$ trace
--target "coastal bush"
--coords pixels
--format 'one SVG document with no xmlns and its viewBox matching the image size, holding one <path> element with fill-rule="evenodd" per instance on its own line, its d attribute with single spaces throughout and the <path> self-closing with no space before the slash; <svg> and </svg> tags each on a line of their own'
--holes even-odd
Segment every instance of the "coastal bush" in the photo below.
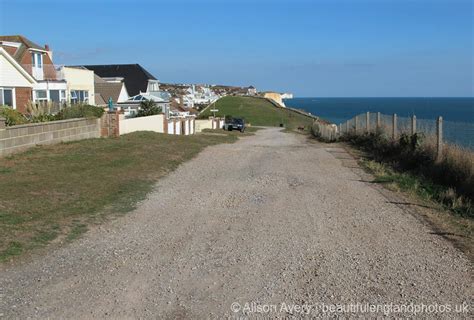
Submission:
<svg viewBox="0 0 474 320">
<path fill-rule="evenodd" d="M 472 218 L 472 204 L 474 200 L 474 152 L 454 145 L 444 144 L 443 153 L 439 158 L 437 154 L 436 144 L 432 138 L 419 133 L 413 135 L 403 134 L 396 140 L 389 139 L 381 130 L 376 132 L 360 134 L 346 134 L 340 139 L 348 142 L 352 145 L 367 152 L 374 161 L 388 165 L 398 173 L 406 173 L 419 177 L 425 186 L 430 185 L 423 190 L 430 193 L 431 198 L 444 204 L 457 212 L 465 213 Z"/>
<path fill-rule="evenodd" d="M 136 117 L 140 117 L 156 115 L 161 113 L 162 112 L 162 108 L 157 106 L 154 100 L 145 100 L 140 103 L 140 108 L 137 114 L 136 113 Z"/>
<path fill-rule="evenodd" d="M 6 119 L 6 125 L 9 126 L 18 125 L 23 124 L 28 122 L 24 115 L 16 110 L 12 109 L 11 107 L 7 106 L 0 105 L 0 117 Z"/>
<path fill-rule="evenodd" d="M 104 112 L 103 108 L 85 104 L 77 104 L 79 105 L 74 105 L 63 109 L 55 116 L 55 120 L 61 120 L 77 118 L 100 118 Z"/>
</svg>

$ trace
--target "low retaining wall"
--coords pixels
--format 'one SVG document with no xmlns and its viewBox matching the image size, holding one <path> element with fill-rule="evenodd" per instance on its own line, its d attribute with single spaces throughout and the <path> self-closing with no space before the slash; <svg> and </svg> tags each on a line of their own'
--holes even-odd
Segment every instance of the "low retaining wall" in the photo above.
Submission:
<svg viewBox="0 0 474 320">
<path fill-rule="evenodd" d="M 213 124 L 211 120 L 209 119 L 200 119 L 195 121 L 196 131 L 197 132 L 201 132 L 205 129 L 212 129 Z"/>
<path fill-rule="evenodd" d="M 125 115 L 120 115 L 120 120 L 119 131 L 121 135 L 137 131 L 152 131 L 161 133 L 165 133 L 164 132 L 165 119 L 163 114 L 158 114 L 160 115 L 156 115 L 144 117 L 130 118 L 128 119 L 123 116 Z"/>
<path fill-rule="evenodd" d="M 197 132 L 201 132 L 205 129 L 220 129 L 224 127 L 224 122 L 225 124 L 224 118 L 215 118 L 211 117 L 208 119 L 200 119 L 195 121 L 195 125 L 196 127 L 195 131 Z"/>
<path fill-rule="evenodd" d="M 52 144 L 69 141 L 100 137 L 100 119 L 70 119 L 58 121 L 20 125 L 4 128 L 0 128 L 0 157 L 22 151 L 39 144 Z"/>
</svg>

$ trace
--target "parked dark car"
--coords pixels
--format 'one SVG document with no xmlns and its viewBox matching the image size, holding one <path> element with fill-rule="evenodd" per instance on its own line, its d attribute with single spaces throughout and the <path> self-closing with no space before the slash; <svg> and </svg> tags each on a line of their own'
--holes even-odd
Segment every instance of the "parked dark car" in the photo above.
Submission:
<svg viewBox="0 0 474 320">
<path fill-rule="evenodd" d="M 232 131 L 233 130 L 239 130 L 240 132 L 244 132 L 245 130 L 245 122 L 243 119 L 237 118 L 232 118 L 224 124 L 224 130 Z"/>
</svg>

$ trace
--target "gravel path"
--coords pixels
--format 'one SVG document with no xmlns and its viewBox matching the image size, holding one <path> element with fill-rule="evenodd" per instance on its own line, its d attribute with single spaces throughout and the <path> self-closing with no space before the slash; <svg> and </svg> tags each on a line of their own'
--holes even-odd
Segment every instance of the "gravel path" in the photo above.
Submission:
<svg viewBox="0 0 474 320">
<path fill-rule="evenodd" d="M 331 311 L 339 305 L 339 311 L 347 311 L 348 304 L 359 305 L 359 316 L 365 317 L 385 314 L 391 317 L 414 314 L 410 308 L 404 313 L 391 313 L 387 308 L 384 312 L 379 305 L 392 303 L 392 312 L 399 305 L 424 308 L 424 312 L 441 311 L 417 316 L 443 318 L 468 318 L 471 314 L 454 313 L 456 304 L 471 303 L 473 294 L 472 267 L 464 255 L 413 216 L 391 202 L 343 162 L 346 154 L 340 149 L 317 143 L 309 143 L 304 136 L 280 132 L 276 129 L 268 129 L 234 143 L 210 147 L 157 184 L 155 191 L 132 213 L 89 231 L 83 238 L 29 262 L 0 270 L 0 318 L 148 318 L 217 318 L 247 315 L 251 317 L 298 317 L 305 311 L 314 316 L 349 316 Z M 379 310 L 369 315 L 367 303 Z"/>
</svg>

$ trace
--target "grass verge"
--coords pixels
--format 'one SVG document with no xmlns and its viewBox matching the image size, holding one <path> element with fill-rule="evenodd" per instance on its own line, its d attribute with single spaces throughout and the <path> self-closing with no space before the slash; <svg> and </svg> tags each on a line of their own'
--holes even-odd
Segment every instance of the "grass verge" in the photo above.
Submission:
<svg viewBox="0 0 474 320">
<path fill-rule="evenodd" d="M 446 238 L 451 241 L 474 262 L 474 220 L 465 214 L 463 203 L 457 205 L 453 204 L 447 205 L 445 202 L 439 201 L 439 196 L 445 192 L 445 188 L 435 184 L 428 180 L 408 172 L 398 172 L 388 165 L 372 160 L 365 158 L 360 158 L 359 163 L 364 169 L 372 174 L 375 178 L 373 182 L 383 185 L 387 189 L 397 192 L 401 192 L 407 197 L 413 200 L 409 202 L 410 204 L 422 203 L 417 205 L 417 213 L 421 214 L 427 222 L 432 226 L 433 232 Z"/>
<path fill-rule="evenodd" d="M 252 126 L 267 126 L 278 127 L 282 122 L 286 128 L 291 129 L 295 129 L 299 127 L 305 127 L 308 132 L 313 122 L 312 118 L 284 108 L 280 108 L 275 106 L 265 99 L 260 98 L 236 96 L 230 96 L 219 99 L 211 109 L 218 109 L 216 116 L 221 117 L 228 116 L 245 119 L 246 122 L 252 124 Z M 199 115 L 200 118 L 207 118 L 213 114 L 209 108 Z"/>
<path fill-rule="evenodd" d="M 384 134 L 377 132 L 375 133 L 343 136 L 342 140 L 363 151 L 378 163 L 383 164 L 392 169 L 398 175 L 390 175 L 394 177 L 406 177 L 400 183 L 407 182 L 408 176 L 416 179 L 417 185 L 424 186 L 421 190 L 433 200 L 438 202 L 455 213 L 474 219 L 473 205 L 474 201 L 474 154 L 468 150 L 464 150 L 452 145 L 444 145 L 442 157 L 437 157 L 436 148 L 422 136 L 417 134 L 413 135 L 402 134 L 398 140 L 388 139 Z"/>
<path fill-rule="evenodd" d="M 23 153 L 0 159 L 0 228 L 0 261 L 6 261 L 21 254 L 54 242 L 72 241 L 86 231 L 89 225 L 101 222 L 111 216 L 125 213 L 133 209 L 138 201 L 144 199 L 158 178 L 175 169 L 178 165 L 194 156 L 207 146 L 222 143 L 229 143 L 237 140 L 237 134 L 228 134 L 223 131 L 224 135 L 207 135 L 181 136 L 167 135 L 150 132 L 137 132 L 114 139 L 93 139 L 33 148 Z"/>
</svg>

